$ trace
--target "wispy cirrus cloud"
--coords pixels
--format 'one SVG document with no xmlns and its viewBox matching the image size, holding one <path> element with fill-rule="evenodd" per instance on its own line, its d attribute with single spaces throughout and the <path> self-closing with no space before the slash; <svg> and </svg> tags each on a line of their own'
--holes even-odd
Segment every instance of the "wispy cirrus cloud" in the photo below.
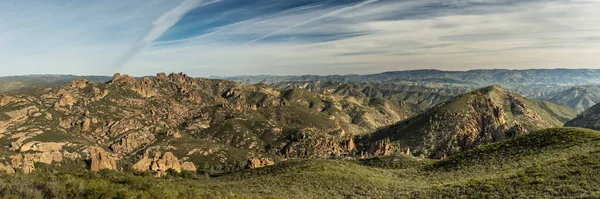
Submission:
<svg viewBox="0 0 600 199">
<path fill-rule="evenodd" d="M 218 2 L 222 0 L 214 0 L 206 3 L 202 0 L 185 0 L 174 8 L 166 12 L 156 19 L 153 23 L 154 27 L 150 30 L 146 36 L 136 43 L 116 61 L 115 65 L 118 69 L 135 57 L 137 54 L 143 50 L 162 35 L 174 25 L 186 14 L 193 9 L 202 6 L 208 5 Z"/>
<path fill-rule="evenodd" d="M 17 66 L 21 74 L 39 70 L 34 66 L 53 65 L 62 73 L 110 73 L 99 69 L 119 63 L 124 66 L 119 71 L 136 75 L 148 75 L 160 71 L 182 71 L 197 76 L 255 74 L 322 74 L 371 73 L 392 70 L 431 68 L 451 70 L 463 70 L 477 68 L 513 68 L 597 67 L 600 44 L 596 38 L 600 33 L 600 2 L 588 0 L 562 0 L 558 1 L 524 0 L 389 0 L 278 1 L 270 0 L 242 1 L 225 0 L 202 6 L 188 6 L 164 21 L 156 19 L 181 5 L 186 1 L 132 1 L 104 3 L 89 3 L 73 2 L 65 7 L 60 1 L 46 1 L 42 3 L 0 2 L 0 17 L 8 20 L 0 22 L 0 66 Z M 20 16 L 18 5 L 28 8 L 27 17 Z M 8 69 L 0 68 L 0 72 L 14 72 Z M 129 59 L 128 50 L 136 59 Z"/>
</svg>

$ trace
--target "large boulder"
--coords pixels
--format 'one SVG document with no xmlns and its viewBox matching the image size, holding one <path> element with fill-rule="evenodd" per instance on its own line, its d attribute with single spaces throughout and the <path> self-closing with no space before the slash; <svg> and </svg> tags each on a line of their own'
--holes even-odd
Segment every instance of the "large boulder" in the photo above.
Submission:
<svg viewBox="0 0 600 199">
<path fill-rule="evenodd" d="M 116 170 L 117 168 L 116 162 L 114 158 L 110 156 L 109 155 L 105 150 L 99 147 L 90 147 L 85 150 L 87 151 L 89 156 L 88 159 L 89 164 L 89 168 L 91 171 L 112 170 Z"/>
<path fill-rule="evenodd" d="M 13 174 L 15 173 L 14 169 L 9 165 L 5 165 L 1 163 L 0 164 L 0 173 Z"/>
<path fill-rule="evenodd" d="M 22 172 L 27 174 L 33 172 L 35 169 L 33 158 L 30 154 L 23 155 L 21 154 L 17 154 L 19 155 L 12 156 L 11 161 L 12 167 L 16 169 L 21 169 Z"/>
<path fill-rule="evenodd" d="M 271 166 L 275 164 L 275 163 L 272 159 L 268 158 L 253 158 L 248 161 L 248 163 L 247 167 L 251 169 L 259 168 L 267 166 Z"/>
</svg>

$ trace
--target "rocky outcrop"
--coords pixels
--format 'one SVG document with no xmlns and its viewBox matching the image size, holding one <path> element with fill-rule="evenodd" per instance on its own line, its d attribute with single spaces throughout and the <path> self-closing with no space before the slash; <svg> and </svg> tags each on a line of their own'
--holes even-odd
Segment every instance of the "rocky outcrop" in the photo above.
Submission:
<svg viewBox="0 0 600 199">
<path fill-rule="evenodd" d="M 9 165 L 7 165 L 0 163 L 0 173 L 13 174 L 15 173 L 15 170 Z"/>
<path fill-rule="evenodd" d="M 55 108 L 66 107 L 71 108 L 78 100 L 68 92 L 64 90 L 59 90 L 58 95 L 59 93 L 59 99 L 57 103 L 55 104 Z"/>
<path fill-rule="evenodd" d="M 139 148 L 152 142 L 156 139 L 154 135 L 151 133 L 147 131 L 136 131 L 138 132 L 133 132 L 129 133 L 118 141 L 110 146 L 111 150 L 117 153 L 127 153 L 135 151 L 139 149 Z"/>
<path fill-rule="evenodd" d="M 11 163 L 12 167 L 16 169 L 20 169 L 22 172 L 27 174 L 33 172 L 35 169 L 33 158 L 34 159 L 30 154 L 21 155 L 23 154 L 19 154 L 11 157 Z"/>
<path fill-rule="evenodd" d="M 80 78 L 81 79 L 72 80 L 68 86 L 72 88 L 78 89 L 82 89 L 88 86 L 91 82 L 89 80 Z"/>
<path fill-rule="evenodd" d="M 197 171 L 197 169 L 194 163 L 192 162 L 185 162 L 181 163 L 181 169 L 184 171 L 193 171 L 193 172 Z"/>
<path fill-rule="evenodd" d="M 127 75 L 122 75 L 119 73 L 115 73 L 113 76 L 112 81 L 111 79 L 110 83 L 118 83 L 127 84 L 131 84 L 135 83 L 136 79 L 132 77 Z"/>
<path fill-rule="evenodd" d="M 19 101 L 21 101 L 17 98 L 12 96 L 0 96 L 0 106 L 5 106 L 5 105 Z"/>
<path fill-rule="evenodd" d="M 389 140 L 383 140 L 370 144 L 368 150 L 367 148 L 367 152 L 369 155 L 376 156 L 385 156 L 390 155 L 393 151 L 394 153 L 395 148 L 391 145 Z"/>
<path fill-rule="evenodd" d="M 310 128 L 298 130 L 298 131 L 291 134 L 291 142 L 286 145 L 283 149 L 285 155 L 289 157 L 323 157 L 321 158 L 329 157 L 347 155 L 353 153 L 355 149 L 355 144 L 352 136 L 339 136 L 339 133 L 330 133 L 336 131 L 328 131 L 328 133 L 319 132 L 319 129 Z"/>
<path fill-rule="evenodd" d="M 117 168 L 116 162 L 115 158 L 111 157 L 105 150 L 99 147 L 90 147 L 85 150 L 88 154 L 88 158 L 87 160 L 89 164 L 89 168 L 91 171 L 112 170 L 116 170 Z"/>
<path fill-rule="evenodd" d="M 254 158 L 249 160 L 248 163 L 247 167 L 251 169 L 259 168 L 267 166 L 271 166 L 275 164 L 275 163 L 272 159 L 262 157 L 264 158 Z"/>
<path fill-rule="evenodd" d="M 545 102 L 531 100 L 509 92 L 499 87 L 490 86 L 461 95 L 420 115 L 380 130 L 366 137 L 368 147 L 361 149 L 372 155 L 389 155 L 390 147 L 385 143 L 394 143 L 404 147 L 410 147 L 415 155 L 423 156 L 438 159 L 446 155 L 451 155 L 483 145 L 501 141 L 529 132 L 545 128 L 562 126 L 564 117 L 572 117 L 576 114 L 567 108 Z M 360 141 L 364 143 L 365 139 Z"/>
<path fill-rule="evenodd" d="M 152 171 L 156 171 L 159 173 L 163 173 L 170 169 L 172 169 L 176 171 L 177 172 L 181 172 L 181 166 L 177 157 L 176 157 L 170 152 L 166 152 L 162 157 L 156 161 L 154 163 L 151 167 Z"/>
<path fill-rule="evenodd" d="M 34 142 L 29 142 L 22 145 L 19 152 L 30 152 L 23 156 L 25 161 L 38 162 L 47 164 L 51 164 L 55 162 L 61 162 L 63 159 L 63 153 L 62 149 L 67 143 L 44 142 L 32 141 Z"/>
<path fill-rule="evenodd" d="M 85 132 L 89 130 L 90 130 L 91 120 L 89 118 L 85 118 L 83 122 L 81 127 L 81 131 Z"/>
<path fill-rule="evenodd" d="M 157 94 L 156 90 L 152 87 L 153 83 L 153 82 L 150 78 L 146 77 L 145 77 L 140 80 L 141 81 L 136 82 L 132 87 L 131 85 L 131 90 L 137 93 L 142 96 L 147 98 L 156 96 Z"/>
<path fill-rule="evenodd" d="M 172 170 L 180 173 L 182 170 L 187 171 L 196 171 L 196 167 L 193 162 L 181 161 L 171 152 L 167 152 L 163 154 L 156 152 L 152 158 L 148 157 L 148 154 L 144 155 L 144 157 L 131 167 L 134 170 L 145 172 L 146 171 L 153 171 L 157 173 L 157 175 L 164 175 L 168 170 Z"/>
<path fill-rule="evenodd" d="M 28 116 L 33 114 L 34 113 L 39 111 L 39 108 L 35 106 L 30 106 L 28 107 L 23 108 L 3 113 L 6 115 L 11 118 L 6 122 L 8 123 L 17 121 L 27 119 Z"/>
</svg>

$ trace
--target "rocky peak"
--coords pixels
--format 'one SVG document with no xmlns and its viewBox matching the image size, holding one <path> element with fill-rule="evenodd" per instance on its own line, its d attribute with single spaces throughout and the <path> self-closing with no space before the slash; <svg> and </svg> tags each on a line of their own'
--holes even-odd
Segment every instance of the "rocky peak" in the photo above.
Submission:
<svg viewBox="0 0 600 199">
<path fill-rule="evenodd" d="M 120 83 L 131 84 L 136 82 L 135 78 L 132 77 L 127 75 L 123 75 L 119 73 L 115 73 L 113 76 L 112 81 L 111 79 L 110 83 Z"/>
<path fill-rule="evenodd" d="M 189 83 L 193 82 L 194 81 L 193 78 L 192 78 L 187 75 L 183 73 L 170 73 L 168 77 L 173 81 L 180 84 Z"/>
<path fill-rule="evenodd" d="M 482 145 L 505 140 L 524 133 L 546 128 L 562 126 L 562 118 L 557 115 L 575 115 L 574 112 L 563 109 L 556 105 L 527 99 L 497 86 L 490 86 L 461 95 L 452 100 L 431 109 L 425 113 L 372 134 L 367 152 L 371 154 L 385 154 L 387 146 L 382 141 L 388 139 L 399 144 L 403 147 L 411 147 L 415 154 L 428 156 L 432 158 L 439 158 L 445 155 L 450 155 Z"/>
<path fill-rule="evenodd" d="M 168 78 L 166 74 L 164 72 L 160 72 L 162 73 L 158 73 L 156 76 L 156 79 L 164 80 Z"/>
<path fill-rule="evenodd" d="M 91 82 L 89 80 L 81 78 L 74 80 L 72 80 L 68 86 L 69 87 L 79 89 L 81 89 L 87 87 Z"/>
</svg>

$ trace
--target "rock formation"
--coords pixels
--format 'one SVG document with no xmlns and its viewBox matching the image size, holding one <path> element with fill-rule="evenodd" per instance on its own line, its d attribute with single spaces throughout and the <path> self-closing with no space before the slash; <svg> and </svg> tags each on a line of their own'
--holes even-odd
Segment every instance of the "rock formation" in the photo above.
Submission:
<svg viewBox="0 0 600 199">
<path fill-rule="evenodd" d="M 266 158 L 262 157 L 264 158 L 254 158 L 249 160 L 248 163 L 247 167 L 251 169 L 259 168 L 267 166 L 271 166 L 275 164 L 275 163 L 272 159 Z"/>
<path fill-rule="evenodd" d="M 92 171 L 111 170 L 115 170 L 117 169 L 116 160 L 112 157 L 109 156 L 107 152 L 103 149 L 99 147 L 89 147 L 89 148 L 85 150 L 88 152 L 88 156 L 89 168 Z"/>
</svg>

